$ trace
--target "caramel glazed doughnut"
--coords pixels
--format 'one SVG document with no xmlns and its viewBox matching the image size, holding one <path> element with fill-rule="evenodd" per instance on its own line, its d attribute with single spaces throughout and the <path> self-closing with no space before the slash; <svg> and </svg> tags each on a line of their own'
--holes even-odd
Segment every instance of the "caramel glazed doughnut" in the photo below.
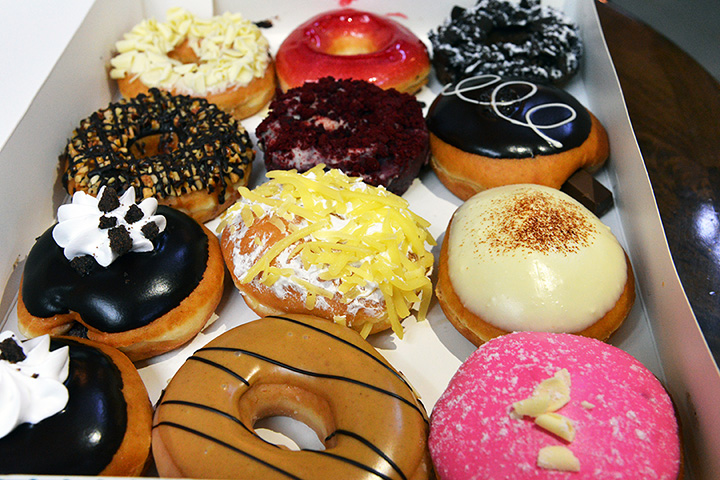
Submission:
<svg viewBox="0 0 720 480">
<path fill-rule="evenodd" d="M 174 95 L 152 88 L 148 93 L 114 103 L 83 120 L 73 133 L 60 159 L 64 170 L 63 182 L 69 194 L 80 190 L 96 196 L 102 185 L 110 186 L 120 193 L 133 186 L 138 198 L 156 197 L 159 203 L 186 212 L 201 224 L 212 219 L 234 202 L 238 197 L 237 188 L 248 183 L 255 153 L 249 136 L 240 123 L 217 107 L 203 99 Z"/>
<path fill-rule="evenodd" d="M 443 184 L 456 195 L 464 200 L 485 189 L 509 184 L 534 183 L 559 189 L 576 170 L 584 168 L 591 172 L 601 167 L 609 156 L 609 143 L 607 133 L 597 118 L 570 94 L 559 88 L 495 75 L 482 75 L 445 86 L 428 110 L 427 121 L 430 132 L 431 165 Z"/>
<path fill-rule="evenodd" d="M 0 474 L 142 476 L 150 457 L 152 409 L 145 387 L 134 365 L 117 349 L 84 339 L 44 336 L 20 343 L 10 331 L 0 333 L 0 375 L 2 379 L 2 399 L 0 409 Z"/>
<path fill-rule="evenodd" d="M 25 262 L 17 304 L 18 328 L 22 334 L 30 338 L 46 334 L 82 334 L 93 340 L 119 348 L 134 361 L 154 356 L 178 347 L 193 338 L 211 319 L 223 293 L 224 266 L 217 238 L 210 230 L 179 211 L 160 206 L 155 213 L 156 200 L 150 197 L 135 205 L 132 188 L 119 199 L 112 189 L 102 187 L 99 199 L 79 191 L 74 195 L 72 204 L 62 205 L 58 211 L 58 223 L 39 236 Z"/>
<path fill-rule="evenodd" d="M 427 447 L 428 419 L 424 408 L 405 379 L 368 343 L 351 329 L 308 315 L 286 315 L 255 320 L 224 333 L 191 356 L 170 382 L 156 410 L 154 421 L 152 449 L 159 475 L 170 477 L 260 479 L 392 479 L 417 480 L 430 478 L 432 470 Z M 258 420 L 272 416 L 287 416 L 302 422 L 314 430 L 326 449 L 292 451 L 267 442 L 258 436 L 253 428 Z"/>
<path fill-rule="evenodd" d="M 152 19 L 145 20 L 136 26 L 115 44 L 118 53 L 111 61 L 110 77 L 117 80 L 118 87 L 125 98 L 132 98 L 153 88 L 159 88 L 173 93 L 205 98 L 238 119 L 244 119 L 258 112 L 273 97 L 275 90 L 275 72 L 267 40 L 256 25 L 237 14 L 226 13 L 206 20 L 197 18 L 183 8 L 170 8 L 167 13 L 168 21 L 163 23 Z"/>
</svg>

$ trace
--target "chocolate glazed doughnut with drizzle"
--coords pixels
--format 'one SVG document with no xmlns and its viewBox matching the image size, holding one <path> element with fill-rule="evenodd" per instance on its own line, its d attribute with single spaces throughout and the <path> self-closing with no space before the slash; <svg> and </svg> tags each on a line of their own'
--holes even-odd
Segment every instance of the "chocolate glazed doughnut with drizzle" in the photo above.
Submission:
<svg viewBox="0 0 720 480">
<path fill-rule="evenodd" d="M 63 182 L 69 194 L 80 190 L 96 196 L 101 186 L 110 186 L 120 193 L 133 186 L 138 198 L 156 197 L 160 203 L 183 211 L 202 223 L 214 218 L 237 199 L 237 188 L 248 184 L 252 162 L 255 155 L 249 135 L 237 120 L 206 100 L 183 95 L 174 95 L 151 87 L 148 93 L 114 103 L 82 120 L 73 133 L 60 159 L 64 170 Z"/>
<path fill-rule="evenodd" d="M 508 184 L 533 183 L 558 188 L 579 168 L 595 171 L 608 159 L 609 149 L 607 133 L 596 117 L 568 92 L 555 87 L 494 75 L 482 75 L 445 86 L 428 111 L 427 121 L 430 132 L 431 164 L 441 181 L 460 198 L 465 199 L 485 189 Z"/>
<path fill-rule="evenodd" d="M 172 379 L 156 410 L 153 431 L 153 453 L 160 476 L 207 478 L 284 478 L 303 479 L 326 478 L 361 479 L 426 479 L 433 476 L 427 448 L 428 418 L 423 406 L 406 380 L 368 343 L 348 327 L 307 315 L 288 315 L 262 318 L 232 329 L 214 340 L 191 356 Z M 272 444 L 258 436 L 254 429 L 257 421 L 274 416 L 292 417 L 314 430 L 325 450 L 292 450 Z"/>
</svg>

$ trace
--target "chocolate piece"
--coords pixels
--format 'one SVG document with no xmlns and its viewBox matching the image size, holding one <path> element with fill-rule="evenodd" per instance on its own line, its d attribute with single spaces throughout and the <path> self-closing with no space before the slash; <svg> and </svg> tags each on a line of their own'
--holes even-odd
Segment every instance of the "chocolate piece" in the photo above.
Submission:
<svg viewBox="0 0 720 480">
<path fill-rule="evenodd" d="M 90 274 L 98 264 L 91 255 L 85 255 L 77 257 L 70 261 L 70 266 L 82 277 Z"/>
<path fill-rule="evenodd" d="M 158 227 L 155 222 L 149 222 L 142 227 L 141 230 L 142 233 L 147 239 L 152 240 L 157 237 L 160 232 Z"/>
<path fill-rule="evenodd" d="M 109 229 L 108 235 L 110 243 L 110 249 L 118 255 L 123 255 L 131 250 L 133 243 L 130 235 L 127 229 L 123 225 Z"/>
<path fill-rule="evenodd" d="M 131 224 L 136 222 L 142 219 L 144 214 L 140 208 L 135 204 L 129 207 L 127 212 L 124 218 L 127 223 Z"/>
<path fill-rule="evenodd" d="M 562 185 L 561 190 L 572 197 L 599 217 L 608 211 L 613 205 L 613 201 L 612 192 L 599 182 L 585 169 L 581 169 L 576 172 Z"/>
<path fill-rule="evenodd" d="M 119 199 L 116 190 L 110 187 L 105 189 L 103 194 L 98 203 L 98 207 L 102 212 L 106 213 L 110 212 L 114 210 L 120 206 Z"/>
<path fill-rule="evenodd" d="M 10 363 L 17 363 L 23 361 L 26 357 L 22 348 L 13 338 L 8 338 L 0 342 L 0 360 L 4 360 Z"/>
<path fill-rule="evenodd" d="M 117 223 L 117 218 L 115 217 L 109 217 L 104 215 L 100 217 L 98 228 L 103 229 L 107 229 L 115 227 Z"/>
</svg>

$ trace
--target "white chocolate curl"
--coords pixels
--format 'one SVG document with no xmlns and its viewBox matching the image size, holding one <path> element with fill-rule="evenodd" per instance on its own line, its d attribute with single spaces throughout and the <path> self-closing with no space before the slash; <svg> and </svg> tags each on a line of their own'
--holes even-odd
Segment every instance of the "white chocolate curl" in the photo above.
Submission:
<svg viewBox="0 0 720 480">
<path fill-rule="evenodd" d="M 130 75 L 133 81 L 138 79 L 148 87 L 158 87 L 181 94 L 196 95 L 214 94 L 231 88 L 247 86 L 252 80 L 263 76 L 270 61 L 268 42 L 256 25 L 238 14 L 227 13 L 206 20 L 197 18 L 191 13 L 181 8 L 168 9 L 166 22 L 159 22 L 154 19 L 147 19 L 137 25 L 115 44 L 118 54 L 111 61 L 112 69 L 109 76 L 116 80 Z M 171 58 L 167 55 L 186 41 L 198 60 L 193 63 L 183 63 L 179 60 Z"/>
</svg>

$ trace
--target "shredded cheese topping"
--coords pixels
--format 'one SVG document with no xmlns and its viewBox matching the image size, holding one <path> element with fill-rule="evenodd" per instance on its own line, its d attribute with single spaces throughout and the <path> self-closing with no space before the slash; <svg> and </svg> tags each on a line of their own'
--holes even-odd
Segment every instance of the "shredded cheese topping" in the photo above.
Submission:
<svg viewBox="0 0 720 480">
<path fill-rule="evenodd" d="M 184 94 L 201 95 L 223 91 L 231 87 L 247 86 L 254 78 L 263 76 L 270 61 L 268 42 L 256 25 L 238 14 L 227 13 L 207 19 L 200 19 L 182 8 L 170 8 L 167 13 L 167 22 L 159 22 L 154 19 L 146 19 L 136 26 L 115 44 L 118 54 L 111 61 L 111 78 L 118 79 L 131 75 L 149 87 L 158 87 Z M 186 40 L 198 61 L 186 63 L 168 56 L 176 47 L 181 46 Z"/>
<path fill-rule="evenodd" d="M 300 285 L 306 290 L 305 305 L 312 309 L 321 297 L 332 298 L 339 293 L 342 302 L 348 303 L 359 297 L 368 296 L 368 291 L 379 290 L 386 307 L 388 319 L 395 333 L 402 339 L 401 320 L 411 315 L 411 310 L 416 310 L 416 319 L 425 319 L 432 293 L 432 285 L 429 276 L 435 259 L 427 249 L 436 243 L 427 230 L 429 223 L 409 210 L 407 201 L 381 187 L 370 186 L 335 169 L 324 172 L 324 165 L 319 165 L 301 175 L 294 170 L 268 172 L 269 181 L 251 191 L 244 187 L 239 189 L 242 198 L 225 213 L 220 229 L 230 222 L 241 222 L 247 228 L 259 219 L 268 216 L 281 232 L 289 231 L 283 239 L 268 247 L 259 259 L 240 276 L 242 284 L 256 280 L 270 286 L 283 276 Z M 300 258 L 303 270 L 318 269 L 317 281 L 301 279 L 295 270 L 270 265 L 282 253 L 289 258 Z M 360 332 L 365 336 L 370 332 L 372 325 L 366 323 Z"/>
</svg>

